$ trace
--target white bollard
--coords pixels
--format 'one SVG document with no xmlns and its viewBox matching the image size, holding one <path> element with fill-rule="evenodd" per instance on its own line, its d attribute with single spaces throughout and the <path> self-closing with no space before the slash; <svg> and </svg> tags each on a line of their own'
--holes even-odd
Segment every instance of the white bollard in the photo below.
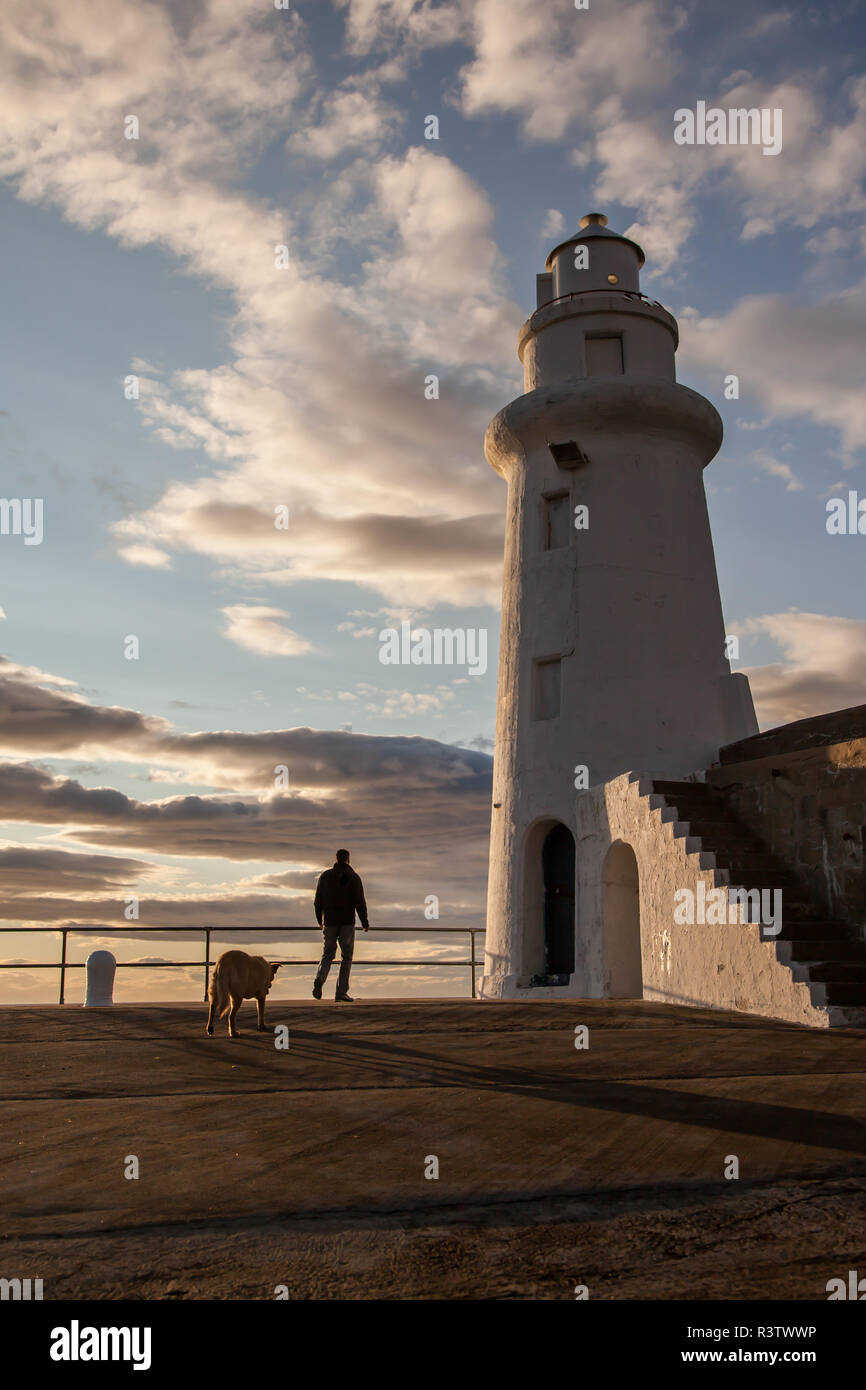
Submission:
<svg viewBox="0 0 866 1390">
<path fill-rule="evenodd" d="M 86 990 L 85 1007 L 101 1007 L 113 1005 L 113 990 L 116 967 L 116 959 L 110 951 L 102 949 L 91 952 L 86 961 Z"/>
</svg>

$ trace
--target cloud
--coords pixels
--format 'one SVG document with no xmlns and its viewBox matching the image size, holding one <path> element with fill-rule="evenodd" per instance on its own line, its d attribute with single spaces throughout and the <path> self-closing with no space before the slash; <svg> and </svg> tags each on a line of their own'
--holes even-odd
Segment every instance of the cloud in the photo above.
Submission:
<svg viewBox="0 0 866 1390">
<path fill-rule="evenodd" d="M 134 803 L 113 788 L 88 788 L 21 761 L 6 763 L 3 774 L 1 819 L 28 820 L 26 800 L 18 805 L 18 793 L 36 788 L 40 822 L 58 824 L 92 814 L 100 824 L 130 817 L 155 822 L 170 818 L 179 810 L 190 823 L 236 818 L 246 822 L 270 817 L 276 806 L 282 813 L 319 815 L 318 803 L 331 802 L 339 795 L 375 802 L 379 797 L 398 804 L 401 796 L 431 797 L 440 792 L 456 792 L 489 776 L 490 760 L 482 754 L 419 737 L 401 737 L 299 728 L 250 732 L 225 731 L 176 734 L 170 722 L 128 709 L 90 704 L 80 695 L 27 682 L 16 674 L 6 676 L 0 659 L 0 753 L 17 758 L 76 757 L 97 752 L 117 762 L 143 763 L 154 776 L 162 765 L 183 770 L 188 780 L 234 790 L 255 789 L 266 794 L 260 799 L 234 801 L 227 796 L 174 798 L 162 802 Z M 358 699 L 398 699 L 402 692 L 362 684 L 357 687 Z M 283 797 L 275 795 L 277 765 L 289 767 L 291 792 Z M 440 685 L 431 696 L 439 704 L 451 697 L 450 687 Z"/>
<path fill-rule="evenodd" d="M 145 764 L 153 781 L 187 781 L 221 788 L 274 790 L 276 766 L 288 765 L 294 790 L 336 788 L 396 779 L 396 785 L 427 787 L 461 778 L 472 764 L 470 755 L 432 740 L 365 735 L 299 728 L 248 733 L 228 731 L 177 734 L 168 720 L 147 716 L 133 710 L 92 704 L 76 693 L 53 689 L 6 674 L 0 657 L 0 755 L 19 758 L 102 756 L 116 761 Z M 353 692 L 324 692 L 339 700 L 351 694 L 377 713 L 390 704 L 396 714 L 443 708 L 455 697 L 449 686 L 439 685 L 429 692 L 408 692 L 359 683 Z"/>
<path fill-rule="evenodd" d="M 125 897 L 85 897 L 41 896 L 35 891 L 26 896 L 0 896 L 0 919 L 25 925 L 102 926 L 114 929 L 121 940 L 151 940 L 166 944 L 194 940 L 206 925 L 227 935 L 225 939 L 245 940 L 239 932 L 233 937 L 227 936 L 233 928 L 255 928 L 263 932 L 301 927 L 316 931 L 312 906 L 317 878 L 333 857 L 329 846 L 323 846 L 317 865 L 300 875 L 291 873 L 264 875 L 259 881 L 267 891 L 234 890 L 219 895 L 189 893 L 184 896 L 168 897 L 143 892 L 138 898 L 139 920 L 129 922 L 125 917 Z M 394 902 L 395 882 L 389 875 L 367 870 L 371 860 L 364 862 L 363 881 L 368 902 L 374 906 L 376 925 L 406 929 L 407 941 L 421 930 L 434 930 L 432 923 L 424 918 L 424 900 L 433 881 L 440 890 L 440 908 L 446 908 L 448 926 L 480 926 L 478 885 L 456 884 L 453 874 L 446 882 L 424 857 L 414 876 L 400 880 L 399 901 Z M 293 945 L 310 948 L 310 937 L 287 936 Z M 90 940 L 90 948 L 103 944 L 111 948 L 110 936 L 103 941 Z M 162 934 L 162 928 L 176 929 L 170 938 Z M 459 902 L 468 887 L 469 895 Z"/>
<path fill-rule="evenodd" d="M 0 879 L 3 893 L 10 896 L 22 893 L 32 893 L 37 886 L 45 894 L 102 892 L 110 888 L 123 889 L 135 884 L 143 877 L 153 872 L 154 866 L 144 861 L 118 856 L 78 853 L 39 846 L 34 847 L 9 844 L 0 847 Z M 13 907 L 9 915 L 18 916 Z"/>
<path fill-rule="evenodd" d="M 844 96 L 849 115 L 835 123 L 829 115 L 829 103 L 838 96 L 834 83 L 823 95 L 814 80 L 805 76 L 784 81 L 769 89 L 754 79 L 724 94 L 724 108 L 756 107 L 783 111 L 783 151 L 778 157 L 765 157 L 756 146 L 717 147 L 743 195 L 744 238 L 775 231 L 780 223 L 810 229 L 823 225 L 826 233 L 835 217 L 853 215 L 860 220 L 866 207 L 863 182 L 866 171 L 866 149 L 861 135 L 866 114 L 866 77 L 847 85 Z M 810 189 L 808 198 L 803 197 L 804 188 Z"/>
<path fill-rule="evenodd" d="M 11 758 L 79 758 L 91 756 L 146 766 L 150 779 L 159 783 L 193 783 L 213 787 L 273 791 L 275 766 L 290 766 L 293 789 L 340 787 L 344 777 L 383 776 L 391 769 L 401 778 L 418 778 L 425 766 L 424 786 L 453 776 L 453 769 L 466 770 L 455 748 L 447 755 L 433 752 L 446 746 L 422 739 L 386 739 L 305 728 L 286 728 L 250 733 L 176 733 L 170 721 L 116 706 L 94 705 L 76 692 L 20 677 L 17 668 L 0 657 L 0 756 Z M 315 691 L 299 686 L 299 694 L 358 705 L 373 713 L 402 717 L 446 709 L 457 697 L 451 686 L 439 684 L 423 692 L 358 682 L 352 691 Z M 292 656 L 293 634 L 281 627 L 282 612 L 265 608 L 265 618 L 253 605 L 237 619 L 250 647 L 271 656 L 272 643 L 286 642 Z M 416 752 L 404 752 L 425 745 L 428 753 L 418 764 Z"/>
<path fill-rule="evenodd" d="M 370 157 L 400 128 L 403 119 L 400 112 L 391 104 L 384 101 L 376 88 L 367 80 L 362 88 L 358 84 L 359 79 L 351 79 L 349 83 L 324 97 L 312 120 L 289 138 L 288 146 L 291 151 L 308 158 L 326 161 L 342 157 L 361 148 Z"/>
<path fill-rule="evenodd" d="M 179 172 L 207 178 L 234 175 L 266 139 L 273 109 L 289 114 L 308 92 L 313 70 L 298 15 L 284 15 L 276 25 L 252 0 L 205 0 L 187 13 L 186 33 L 175 27 L 176 6 L 134 7 L 119 15 L 110 0 L 65 4 L 44 0 L 13 0 L 4 7 L 2 26 L 4 137 L 1 156 L 8 172 L 21 179 L 24 195 L 37 200 L 47 192 L 68 198 L 77 216 L 91 216 L 93 226 L 111 210 L 128 235 L 151 232 L 146 219 L 160 211 L 142 208 L 131 194 L 143 185 L 165 194 Z M 139 117 L 139 140 L 123 138 L 128 115 Z M 183 189 L 175 184 L 179 215 L 183 218 Z"/>
<path fill-rule="evenodd" d="M 123 547 L 121 552 L 123 557 L 128 563 L 156 569 L 164 569 L 171 568 L 172 563 L 171 556 L 154 546 L 142 544 L 143 545 L 130 545 Z"/>
<path fill-rule="evenodd" d="M 28 925 L 49 924 L 102 925 L 123 931 L 123 939 L 145 939 L 166 941 L 189 939 L 206 924 L 214 927 L 255 926 L 262 928 L 279 928 L 287 926 L 287 913 L 291 914 L 291 925 L 305 925 L 312 914 L 301 914 L 297 908 L 309 909 L 311 894 L 228 892 L 222 895 L 190 893 L 184 896 L 168 897 L 143 891 L 137 894 L 139 920 L 128 921 L 124 916 L 126 892 L 119 891 L 112 897 L 72 896 L 73 884 L 69 884 L 69 895 L 40 895 L 37 883 L 31 880 L 26 895 L 16 896 L 11 893 L 0 895 L 0 918 Z M 171 938 L 155 935 L 159 928 L 190 928 L 190 938 L 185 934 Z M 22 885 L 28 882 L 22 873 Z"/>
<path fill-rule="evenodd" d="M 653 91 L 670 79 L 673 69 L 670 35 L 678 22 L 651 0 L 616 0 L 585 15 L 576 12 L 573 5 L 538 5 L 535 0 L 476 0 L 470 7 L 474 55 L 460 72 L 460 105 L 468 117 L 494 111 L 518 114 L 529 139 L 560 140 L 576 121 L 616 109 L 618 93 Z"/>
<path fill-rule="evenodd" d="M 29 755 L 72 755 L 85 747 L 101 755 L 123 746 L 134 756 L 146 756 L 147 749 L 171 727 L 166 720 L 144 717 L 128 709 L 91 705 L 80 695 L 65 688 L 54 689 L 55 683 L 65 687 L 75 683 L 21 667 L 0 657 L 0 746 L 8 752 Z"/>
<path fill-rule="evenodd" d="M 672 111 L 669 125 L 656 109 L 652 115 L 638 117 L 618 115 L 600 125 L 595 138 L 595 155 L 600 167 L 593 191 L 597 203 L 615 202 L 640 210 L 637 219 L 621 230 L 643 247 L 652 271 L 671 271 L 698 224 L 697 193 L 699 183 L 707 174 L 702 148 L 673 145 Z"/>
<path fill-rule="evenodd" d="M 297 687 L 298 693 L 322 703 L 334 701 L 356 704 L 367 713 L 395 719 L 444 713 L 456 699 L 456 691 L 450 686 L 441 684 L 429 691 L 413 691 L 397 688 L 381 688 L 366 682 L 357 682 L 353 691 L 322 689 L 312 690 L 306 687 Z"/>
<path fill-rule="evenodd" d="M 793 491 L 802 490 L 804 485 L 796 478 L 790 465 L 775 458 L 768 450 L 758 449 L 750 456 L 751 460 L 761 471 L 786 482 L 786 491 Z"/>
<path fill-rule="evenodd" d="M 213 795 L 176 795 L 143 802 L 111 786 L 91 786 L 23 760 L 0 766 L 0 820 L 43 828 L 80 847 L 74 851 L 44 845 L 0 848 L 0 915 L 25 923 L 79 921 L 122 925 L 122 892 L 142 877 L 155 887 L 142 895 L 141 926 L 219 924 L 282 925 L 286 909 L 300 895 L 307 913 L 311 875 L 325 867 L 337 845 L 348 843 L 368 883 L 378 922 L 418 928 L 427 893 L 440 896 L 444 921 L 482 923 L 488 839 L 491 759 L 483 753 L 418 737 L 373 736 L 305 728 L 248 733 L 225 731 L 176 734 L 169 723 L 126 709 L 93 705 L 68 689 L 32 684 L 0 667 L 0 751 L 69 757 L 97 748 L 117 762 L 143 763 L 157 781 L 164 776 L 160 764 L 178 769 L 178 777 L 229 789 Z M 165 878 L 174 872 L 131 856 L 147 852 L 163 856 L 291 866 L 295 879 L 256 878 L 209 893 L 164 893 Z M 359 695 L 373 704 L 393 702 L 398 716 L 402 692 L 365 687 Z M 276 766 L 289 766 L 289 789 L 275 789 Z M 430 696 L 440 707 L 452 694 L 445 686 Z M 424 696 L 413 696 L 411 712 L 416 713 Z M 459 838 L 462 854 L 455 860 L 454 841 Z"/>
<path fill-rule="evenodd" d="M 744 39 L 751 41 L 763 37 L 786 27 L 794 20 L 794 11 L 786 9 L 779 9 L 760 16 L 745 32 Z"/>
<path fill-rule="evenodd" d="M 365 706 L 365 711 L 380 713 L 385 717 L 396 719 L 428 715 L 445 711 L 455 699 L 455 693 L 449 686 L 438 686 L 434 691 L 418 692 L 396 689 L 371 692 L 372 696 Z"/>
<path fill-rule="evenodd" d="M 752 77 L 720 95 L 706 94 L 708 107 L 782 110 L 783 149 L 777 157 L 766 157 L 758 145 L 674 145 L 673 120 L 675 108 L 693 107 L 692 86 L 681 84 L 681 98 L 674 83 L 664 100 L 657 99 L 643 111 L 625 110 L 608 121 L 600 121 L 594 150 L 602 166 L 595 188 L 596 199 L 610 199 L 640 210 L 627 232 L 646 249 L 652 268 L 672 271 L 698 223 L 699 199 L 708 195 L 722 199 L 738 220 L 744 241 L 785 228 L 821 229 L 822 239 L 835 234 L 834 219 L 850 219 L 859 227 L 866 204 L 863 182 L 866 171 L 866 147 L 861 137 L 866 101 L 866 78 L 851 83 L 846 90 L 847 112 L 835 122 L 829 111 L 839 95 L 830 83 L 824 93 L 812 73 L 771 86 Z"/>
<path fill-rule="evenodd" d="M 850 452 L 866 447 L 866 397 L 862 385 L 862 346 L 866 332 L 866 296 L 854 290 L 816 303 L 808 303 L 780 294 L 749 296 L 740 300 L 721 317 L 686 317 L 681 324 L 682 341 L 679 356 L 681 365 L 714 373 L 720 382 L 729 372 L 739 376 L 741 404 L 754 401 L 780 419 L 805 419 L 838 431 L 843 447 Z"/>
<path fill-rule="evenodd" d="M 248 604 L 236 604 L 220 610 L 227 620 L 225 632 L 227 638 L 246 650 L 269 656 L 297 656 L 313 650 L 313 644 L 282 624 L 291 615 L 277 608 Z"/>
<path fill-rule="evenodd" d="M 382 126 L 362 83 L 329 93 L 318 86 L 300 17 L 263 12 L 259 4 L 208 0 L 186 14 L 181 34 L 167 8 L 140 6 L 120 21 L 105 0 L 83 9 L 40 0 L 7 6 L 0 72 L 0 170 L 27 200 L 53 203 L 77 226 L 102 230 L 130 248 L 158 246 L 175 256 L 184 270 L 229 295 L 237 308 L 227 325 L 230 359 L 212 370 L 142 371 L 138 407 L 142 421 L 164 445 L 202 450 L 212 467 L 193 483 L 170 483 L 151 509 L 130 515 L 116 527 L 117 547 L 130 564 L 167 568 L 176 552 L 192 551 L 237 574 L 283 585 L 303 576 L 357 583 L 388 595 L 455 603 L 496 601 L 501 560 L 485 542 L 500 522 L 503 497 L 480 452 L 484 427 L 518 381 L 513 343 L 523 313 L 509 300 L 492 230 L 493 208 L 475 181 L 445 156 L 421 147 L 376 160 L 363 156 L 315 202 L 297 195 L 291 207 L 275 207 L 237 185 L 274 137 L 274 113 L 300 137 L 310 129 L 303 102 L 322 101 L 317 153 L 324 156 L 355 127 Z M 442 31 L 442 15 L 408 10 L 408 27 L 426 42 Z M 291 504 L 292 533 L 274 533 L 273 507 Z M 140 139 L 124 140 L 125 115 L 138 116 Z M 425 400 L 425 378 L 439 376 L 439 400 Z M 396 543 L 405 552 L 399 580 L 388 550 Z M 372 33 L 357 10 L 350 16 L 357 38 Z M 440 539 L 447 551 L 447 567 L 430 553 Z M 277 266 L 275 247 L 289 247 L 288 266 Z M 366 250 L 359 268 L 356 242 L 362 233 Z M 481 547 L 471 536 L 481 515 Z M 387 21 L 403 22 L 399 6 Z"/>
<path fill-rule="evenodd" d="M 346 40 L 350 51 L 356 54 L 366 54 L 377 49 L 402 49 L 419 50 L 451 44 L 468 32 L 468 15 L 475 0 L 445 0 L 441 4 L 430 0 L 334 0 L 337 8 L 346 11 Z"/>
<path fill-rule="evenodd" d="M 248 578 L 284 584 L 300 579 L 337 579 L 376 590 L 395 602 L 402 599 L 418 607 L 431 607 L 434 603 L 497 602 L 501 584 L 504 520 L 500 512 L 482 512 L 456 517 L 441 514 L 412 516 L 406 512 L 352 512 L 347 515 L 329 515 L 305 501 L 292 504 L 290 531 L 275 531 L 272 508 L 210 500 L 214 491 L 222 491 L 222 482 L 194 487 L 174 486 L 154 509 L 117 527 L 118 534 L 155 533 L 167 547 L 193 549 L 209 554 Z M 422 490 L 423 502 L 441 500 L 435 488 L 427 499 Z M 231 483 L 232 491 L 243 485 L 239 475 Z M 422 472 L 422 450 L 417 461 Z"/>
<path fill-rule="evenodd" d="M 421 924 L 425 895 L 439 895 L 443 922 L 455 917 L 481 924 L 488 852 L 491 758 L 471 750 L 451 748 L 425 739 L 374 739 L 343 733 L 329 735 L 306 733 L 307 756 L 322 768 L 318 785 L 309 794 L 180 796 L 144 803 L 109 787 L 90 788 L 26 763 L 6 764 L 0 776 L 0 819 L 58 828 L 63 837 L 90 846 L 186 858 L 310 866 L 309 872 L 325 868 L 337 846 L 347 844 L 367 885 L 371 909 L 379 922 Z M 255 893 L 230 894 L 231 904 L 198 895 L 166 897 L 154 891 L 152 900 L 144 896 L 140 924 L 200 923 L 215 913 L 214 920 L 281 925 L 288 900 L 262 899 Z M 5 913 L 18 921 L 105 920 L 122 926 L 120 898 L 45 897 L 40 868 L 36 866 L 30 880 L 24 872 L 17 886 L 27 895 L 9 899 Z"/>
<path fill-rule="evenodd" d="M 742 74 L 725 102 L 783 103 L 785 112 L 785 157 L 766 159 L 757 149 L 676 147 L 660 101 L 689 71 L 678 41 L 684 17 L 650 0 L 611 4 L 590 14 L 518 0 L 419 6 L 407 0 L 345 0 L 346 44 L 355 59 L 385 50 L 388 58 L 330 88 L 317 77 L 303 20 L 294 11 L 275 19 L 255 4 L 208 0 L 187 10 L 139 6 L 119 23 L 105 0 L 83 9 L 40 0 L 13 0 L 2 32 L 0 170 L 27 200 L 53 203 L 79 227 L 102 230 L 129 248 L 159 246 L 186 271 L 231 297 L 227 361 L 209 370 L 192 365 L 164 377 L 146 362 L 141 367 L 140 419 L 163 445 L 201 450 L 207 465 L 193 481 L 169 482 L 151 507 L 129 514 L 113 528 L 119 553 L 135 566 L 168 569 L 175 555 L 188 551 L 218 566 L 223 580 L 285 586 L 301 579 L 351 583 L 412 605 L 497 603 L 501 576 L 503 492 L 480 454 L 486 421 L 519 386 L 513 342 L 524 311 L 510 300 L 489 197 L 454 159 L 423 144 L 382 154 L 382 142 L 394 139 L 394 111 L 381 93 L 425 49 L 458 42 L 468 51 L 452 94 L 465 118 L 511 112 L 532 140 L 558 140 L 579 124 L 585 134 L 578 156 L 599 166 L 595 193 L 638 210 L 630 231 L 662 265 L 672 265 L 697 223 L 697 197 L 709 189 L 737 196 L 745 228 L 786 219 L 802 226 L 863 211 L 859 184 L 866 156 L 859 133 L 866 83 L 848 86 L 843 117 L 829 122 L 816 84 L 794 79 L 766 90 Z M 242 189 L 241 179 L 274 140 L 274 110 L 297 157 L 350 158 L 312 201 L 299 178 L 284 207 Z M 850 361 L 836 377 L 821 364 L 811 391 L 771 386 L 772 355 L 754 365 L 772 395 L 814 403 L 813 414 L 860 438 L 865 427 L 849 387 Z M 140 140 L 123 139 L 124 117 L 131 112 L 140 120 Z M 288 504 L 292 527 L 276 532 L 272 510 Z M 439 378 L 438 400 L 424 397 L 428 377 Z M 289 266 L 277 269 L 277 245 L 289 248 Z M 817 194 L 803 201 L 804 180 Z"/>
<path fill-rule="evenodd" d="M 13 661 L 8 658 L 0 656 L 0 680 L 20 680 L 26 683 L 33 683 L 43 686 L 64 688 L 68 689 L 77 685 L 74 680 L 55 674 L 43 671 L 39 668 L 18 663 Z"/>
<path fill-rule="evenodd" d="M 359 282 L 352 287 L 276 275 L 270 260 L 260 260 L 261 286 L 234 286 L 242 305 L 236 362 L 213 371 L 186 371 L 142 391 L 139 406 L 145 421 L 165 443 L 201 447 L 214 461 L 216 471 L 192 483 L 170 484 L 154 506 L 117 524 L 114 531 L 122 554 L 196 552 L 240 575 L 282 585 L 300 578 L 354 582 L 396 600 L 497 603 L 501 573 L 503 500 L 496 480 L 482 459 L 481 444 L 487 421 L 516 386 L 511 361 L 520 312 L 502 293 L 504 271 L 490 233 L 492 208 L 473 182 L 448 160 L 424 150 L 410 150 L 403 159 L 380 160 L 373 177 L 370 235 L 382 249 L 365 260 Z M 290 509 L 290 529 L 274 529 L 274 508 L 282 504 Z M 439 380 L 439 399 L 425 399 L 425 381 L 432 372 Z M 285 323 L 292 322 L 295 344 L 287 373 Z"/>
<path fill-rule="evenodd" d="M 561 236 L 565 228 L 565 219 L 563 213 L 557 209 L 547 209 L 544 220 L 540 229 L 539 235 L 547 241 Z"/>
<path fill-rule="evenodd" d="M 766 634 L 783 651 L 784 659 L 764 666 L 743 668 L 748 675 L 761 727 L 766 728 L 835 710 L 866 703 L 866 621 L 791 611 L 749 619 L 739 628 L 743 633 Z"/>
<path fill-rule="evenodd" d="M 576 15 L 570 4 L 539 7 L 533 0 L 479 0 L 466 6 L 474 55 L 460 72 L 459 103 L 464 116 L 512 112 L 529 140 L 555 142 L 578 130 L 581 140 L 572 157 L 576 168 L 597 165 L 593 202 L 611 201 L 637 210 L 637 218 L 624 230 L 646 248 L 653 270 L 672 270 L 698 224 L 699 200 L 707 194 L 722 198 L 740 220 L 741 235 L 748 239 L 788 226 L 832 232 L 834 219 L 852 219 L 859 229 L 866 200 L 863 188 L 866 156 L 861 127 L 866 103 L 866 78 L 856 78 L 846 85 L 840 114 L 838 83 L 823 71 L 794 72 L 775 83 L 738 68 L 719 81 L 716 90 L 695 91 L 692 27 L 684 10 L 643 0 Z M 757 146 L 677 146 L 673 140 L 674 110 L 693 106 L 697 93 L 711 106 L 783 109 L 783 156 L 766 158 Z M 751 43 L 782 29 L 792 17 L 781 8 L 751 25 Z"/>
</svg>

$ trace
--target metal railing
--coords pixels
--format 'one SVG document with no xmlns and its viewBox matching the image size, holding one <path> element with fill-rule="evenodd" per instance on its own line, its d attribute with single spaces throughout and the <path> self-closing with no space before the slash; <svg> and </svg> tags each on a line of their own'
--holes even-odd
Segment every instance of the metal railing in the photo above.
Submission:
<svg viewBox="0 0 866 1390">
<path fill-rule="evenodd" d="M 171 969 L 204 967 L 204 999 L 207 995 L 211 963 L 211 937 L 229 937 L 239 933 L 252 934 L 258 941 L 275 934 L 279 936 L 300 933 L 321 935 L 321 929 L 314 927 L 293 927 L 267 928 L 246 926 L 196 927 L 143 927 L 138 929 L 149 933 L 188 933 L 200 930 L 204 935 L 205 960 L 187 961 L 117 961 L 117 969 Z M 86 962 L 69 961 L 67 952 L 68 938 L 72 935 L 91 935 L 129 939 L 137 934 L 128 928 L 68 926 L 62 927 L 11 927 L 0 925 L 0 934 L 54 933 L 61 936 L 60 960 L 55 962 L 17 961 L 0 963 L 0 969 L 48 969 L 60 971 L 59 1004 L 65 1004 L 66 972 L 86 968 Z M 471 998 L 476 999 L 476 970 L 481 961 L 477 959 L 475 937 L 479 934 L 484 935 L 484 927 L 443 927 L 427 928 L 413 936 L 414 941 L 444 934 L 470 935 L 470 958 L 466 960 L 415 959 L 409 960 L 353 959 L 353 966 L 403 967 L 407 966 L 444 968 L 467 967 L 471 972 Z M 320 960 L 317 956 L 314 960 L 296 959 L 279 960 L 279 964 L 293 966 L 317 966 Z M 401 933 L 404 937 L 410 934 L 402 927 L 377 927 L 370 929 L 369 935 L 384 933 Z"/>
<path fill-rule="evenodd" d="M 652 299 L 642 291 L 630 290 L 625 290 L 615 285 L 609 285 L 585 290 L 568 292 L 562 295 L 552 298 L 537 306 L 531 317 L 550 306 L 567 302 L 586 295 L 595 294 L 615 294 L 621 297 L 639 301 L 664 310 L 669 313 L 665 306 L 659 301 Z"/>
</svg>

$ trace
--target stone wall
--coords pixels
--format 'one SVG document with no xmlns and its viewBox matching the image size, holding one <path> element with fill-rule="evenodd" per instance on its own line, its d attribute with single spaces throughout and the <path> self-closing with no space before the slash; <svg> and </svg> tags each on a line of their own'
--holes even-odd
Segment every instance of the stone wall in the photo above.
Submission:
<svg viewBox="0 0 866 1390">
<path fill-rule="evenodd" d="M 721 749 L 719 765 L 707 771 L 706 782 L 721 789 L 733 810 L 773 853 L 781 857 L 798 874 L 830 916 L 846 920 L 866 936 L 866 705 L 792 723 Z"/>
</svg>

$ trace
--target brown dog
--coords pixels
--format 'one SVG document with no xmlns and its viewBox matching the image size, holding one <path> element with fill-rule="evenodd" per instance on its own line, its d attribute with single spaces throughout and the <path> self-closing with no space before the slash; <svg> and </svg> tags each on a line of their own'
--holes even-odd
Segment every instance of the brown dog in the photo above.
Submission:
<svg viewBox="0 0 866 1390">
<path fill-rule="evenodd" d="M 240 950 L 229 950 L 220 956 L 214 969 L 208 993 L 210 1002 L 206 1033 L 213 1036 L 215 1015 L 218 1010 L 220 1019 L 228 1012 L 228 1037 L 237 1037 L 236 1018 L 240 1005 L 245 998 L 256 998 L 259 1031 L 265 1031 L 264 1014 L 265 1000 L 280 965 L 270 963 L 260 956 L 251 956 Z"/>
</svg>

